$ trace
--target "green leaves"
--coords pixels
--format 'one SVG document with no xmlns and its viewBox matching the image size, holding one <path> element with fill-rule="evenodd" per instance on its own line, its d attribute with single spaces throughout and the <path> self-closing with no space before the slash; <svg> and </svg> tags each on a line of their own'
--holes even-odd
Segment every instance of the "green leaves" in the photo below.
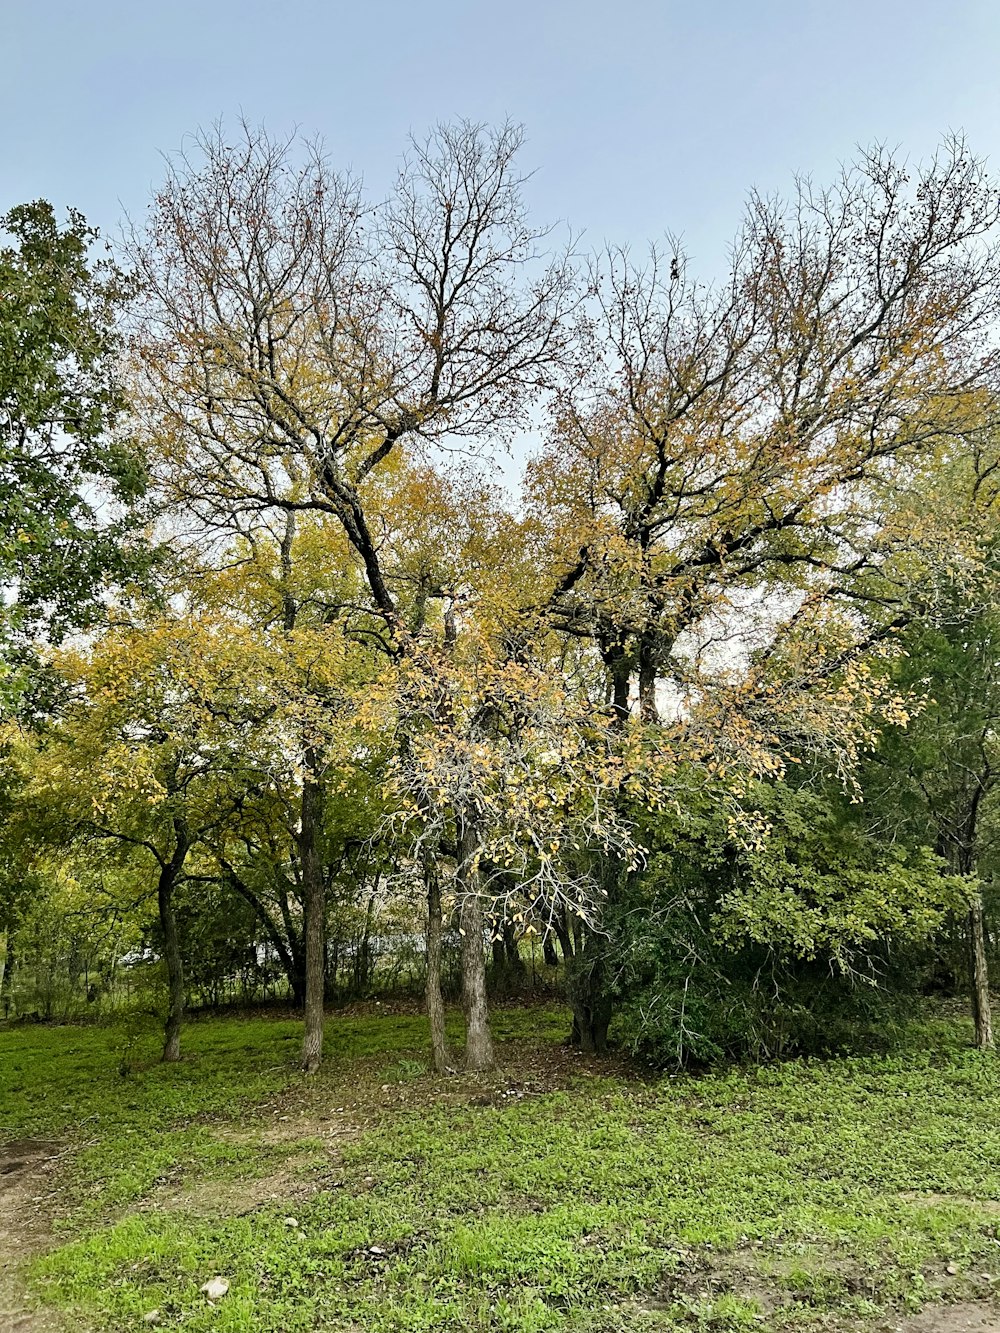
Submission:
<svg viewBox="0 0 1000 1333">
<path fill-rule="evenodd" d="M 0 644 L 18 641 L 43 625 L 54 636 L 91 620 L 97 611 L 99 591 L 106 579 L 122 580 L 143 566 L 146 556 L 129 512 L 145 490 L 145 469 L 129 439 L 115 434 L 125 405 L 116 365 L 119 339 L 114 324 L 126 292 L 123 276 L 108 262 L 91 263 L 89 252 L 97 234 L 76 211 L 61 228 L 49 203 L 38 201 L 13 208 L 0 222 L 13 242 L 0 250 L 0 578 L 11 592 L 0 614 Z"/>
</svg>

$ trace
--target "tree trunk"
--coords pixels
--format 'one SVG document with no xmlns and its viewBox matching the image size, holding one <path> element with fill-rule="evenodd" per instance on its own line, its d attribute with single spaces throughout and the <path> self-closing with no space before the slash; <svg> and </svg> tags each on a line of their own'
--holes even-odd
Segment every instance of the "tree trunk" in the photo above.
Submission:
<svg viewBox="0 0 1000 1333">
<path fill-rule="evenodd" d="M 566 909 L 562 908 L 553 921 L 553 925 L 561 947 L 564 961 L 569 962 L 573 957 L 575 952 L 571 933 L 566 918 Z"/>
<path fill-rule="evenodd" d="M 303 1069 L 308 1073 L 315 1073 L 321 1064 L 323 1041 L 325 974 L 325 922 L 326 894 L 317 842 L 321 820 L 322 797 L 320 788 L 313 775 L 316 757 L 309 753 L 301 800 L 301 824 L 298 839 L 298 847 L 305 925 L 305 1028 L 302 1061 Z"/>
<path fill-rule="evenodd" d="M 968 913 L 968 925 L 972 1011 L 975 1028 L 975 1044 L 979 1050 L 993 1050 L 994 1042 L 992 1031 L 991 1010 L 982 895 L 978 892 Z"/>
<path fill-rule="evenodd" d="M 306 988 L 306 971 L 303 933 L 297 930 L 289 906 L 287 892 L 282 893 L 279 885 L 279 905 L 292 962 L 292 970 L 288 975 L 295 1007 L 304 1009 Z"/>
<path fill-rule="evenodd" d="M 177 1062 L 180 1058 L 180 1039 L 185 1003 L 185 987 L 182 955 L 173 903 L 173 895 L 189 846 L 188 836 L 181 820 L 174 820 L 175 847 L 170 861 L 161 864 L 157 889 L 158 911 L 164 947 L 164 957 L 167 969 L 169 997 L 162 1062 Z"/>
<path fill-rule="evenodd" d="M 231 886 L 253 909 L 277 955 L 290 986 L 296 1008 L 304 1004 L 304 977 L 290 947 L 268 907 L 249 887 L 228 863 L 221 862 L 226 872 Z"/>
<path fill-rule="evenodd" d="M 447 1045 L 442 987 L 442 949 L 443 923 L 439 873 L 434 851 L 430 849 L 423 854 L 423 872 L 427 895 L 428 915 L 426 945 L 426 965 L 427 969 L 425 995 L 429 1021 L 434 1068 L 438 1074 L 445 1074 L 453 1067 Z"/>
<path fill-rule="evenodd" d="M 656 697 L 656 662 L 652 641 L 644 636 L 640 644 L 639 657 L 639 698 L 640 718 L 645 723 L 653 725 L 660 723 Z"/>
<path fill-rule="evenodd" d="M 616 722 L 620 724 L 628 720 L 630 712 L 629 701 L 629 691 L 630 681 L 627 660 L 622 656 L 615 659 L 611 669 L 612 677 L 612 705 Z"/>
<path fill-rule="evenodd" d="M 371 895 L 368 901 L 362 935 L 355 957 L 356 968 L 355 979 L 355 992 L 359 998 L 363 997 L 367 991 L 372 979 L 372 971 L 371 931 L 373 920 L 375 897 Z"/>
<path fill-rule="evenodd" d="M 521 956 L 516 932 L 513 923 L 505 921 L 502 930 L 506 965 L 516 977 L 523 978 L 526 974 L 526 966 Z"/>
<path fill-rule="evenodd" d="M 570 1044 L 577 1045 L 585 1053 L 604 1053 L 607 1048 L 607 1039 L 613 1006 L 605 986 L 603 961 L 600 957 L 600 946 L 595 937 L 590 936 L 585 947 L 578 949 L 571 965 L 568 990 L 573 1019 Z"/>
<path fill-rule="evenodd" d="M 596 1008 L 584 1002 L 574 1001 L 571 1035 L 571 1043 L 578 1046 L 582 1052 L 590 1054 L 604 1054 L 607 1049 L 607 1039 L 611 1013 L 611 1004 L 603 1000 Z"/>
<path fill-rule="evenodd" d="M 484 944 L 484 923 L 482 903 L 479 894 L 479 874 L 476 858 L 479 842 L 473 820 L 462 818 L 460 822 L 457 875 L 461 895 L 460 924 L 462 935 L 462 990 L 466 1024 L 466 1068 L 473 1071 L 490 1070 L 494 1064 L 494 1054 L 488 1014 Z"/>
</svg>

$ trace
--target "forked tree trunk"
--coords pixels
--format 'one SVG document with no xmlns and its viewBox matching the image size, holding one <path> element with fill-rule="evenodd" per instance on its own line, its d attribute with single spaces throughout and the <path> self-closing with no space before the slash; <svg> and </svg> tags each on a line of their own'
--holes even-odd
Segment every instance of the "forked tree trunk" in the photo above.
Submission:
<svg viewBox="0 0 1000 1333">
<path fill-rule="evenodd" d="M 569 962 L 574 956 L 574 947 L 571 933 L 566 918 L 566 908 L 562 907 L 552 923 L 561 948 L 564 961 Z"/>
<path fill-rule="evenodd" d="M 168 977 L 168 1013 L 166 1021 L 162 1062 L 177 1062 L 180 1058 L 180 1041 L 185 1005 L 185 988 L 183 962 L 173 901 L 173 894 L 183 866 L 189 846 L 188 836 L 182 821 L 175 820 L 175 848 L 170 860 L 161 864 L 157 887 L 158 912 L 164 946 L 164 956 Z"/>
<path fill-rule="evenodd" d="M 526 975 L 527 969 L 520 952 L 518 937 L 514 925 L 510 922 L 504 921 L 502 932 L 506 966 L 512 974 L 522 978 Z"/>
<path fill-rule="evenodd" d="M 311 774 L 314 767 L 312 757 L 308 755 L 301 802 L 301 824 L 298 839 L 298 848 L 304 915 L 305 957 L 305 1025 L 302 1066 L 307 1073 L 315 1073 L 321 1064 L 323 1043 L 325 976 L 325 929 L 326 895 L 318 846 L 322 799 L 320 786 Z"/>
<path fill-rule="evenodd" d="M 520 981 L 526 974 L 526 966 L 520 954 L 519 945 L 515 929 L 510 922 L 495 925 L 491 939 L 492 961 L 495 977 L 505 976 L 511 981 Z"/>
<path fill-rule="evenodd" d="M 968 927 L 972 1012 L 975 1030 L 975 1044 L 979 1050 L 994 1049 L 992 1026 L 982 895 L 978 892 L 969 910 L 967 923 Z"/>
<path fill-rule="evenodd" d="M 607 938 L 591 929 L 582 918 L 575 917 L 567 923 L 575 937 L 574 955 L 567 965 L 567 988 L 573 1015 L 571 1041 L 585 1052 L 602 1054 L 607 1048 L 608 1034 L 613 1011 Z M 607 903 L 614 903 L 624 869 L 616 857 L 604 856 L 601 863 L 601 880 Z"/>
<path fill-rule="evenodd" d="M 611 700 L 614 719 L 619 725 L 628 720 L 630 712 L 629 698 L 630 680 L 628 665 L 623 653 L 616 653 L 611 662 L 610 668 Z"/>
<path fill-rule="evenodd" d="M 484 944 L 484 915 L 479 890 L 479 872 L 475 860 L 479 844 L 474 820 L 462 819 L 459 839 L 457 876 L 461 897 L 460 913 L 463 1005 L 466 1023 L 466 1068 L 473 1071 L 490 1070 L 494 1064 L 494 1051 L 489 1025 Z"/>
<path fill-rule="evenodd" d="M 427 897 L 428 916 L 426 944 L 426 962 L 427 970 L 425 996 L 430 1029 L 433 1063 L 437 1074 L 445 1074 L 453 1067 L 447 1045 L 445 1025 L 445 1014 L 442 990 L 442 948 L 443 926 L 440 882 L 436 858 L 433 850 L 426 850 L 423 859 L 423 871 Z"/>
</svg>

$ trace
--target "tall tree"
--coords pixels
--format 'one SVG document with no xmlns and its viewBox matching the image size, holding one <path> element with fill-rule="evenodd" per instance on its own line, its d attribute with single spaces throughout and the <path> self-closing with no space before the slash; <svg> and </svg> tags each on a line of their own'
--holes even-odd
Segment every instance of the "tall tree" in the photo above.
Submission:
<svg viewBox="0 0 1000 1333">
<path fill-rule="evenodd" d="M 126 512 L 143 494 L 146 470 L 133 443 L 116 429 L 126 404 L 117 374 L 118 320 L 125 292 L 122 276 L 106 261 L 92 261 L 90 251 L 97 234 L 76 211 L 60 226 L 50 205 L 42 200 L 11 209 L 0 221 L 10 243 L 0 247 L 0 578 L 7 591 L 0 614 L 0 640 L 8 660 L 42 626 L 53 636 L 89 621 L 100 607 L 99 592 L 106 579 L 123 579 L 143 555 L 133 516 Z"/>
<path fill-rule="evenodd" d="M 847 665 L 892 635 L 920 605 L 919 579 L 906 579 L 902 557 L 923 535 L 896 522 L 894 495 L 903 478 L 941 450 L 968 451 L 996 419 L 1000 294 L 999 193 L 984 168 L 955 140 L 927 168 L 912 170 L 882 150 L 867 153 L 827 191 L 801 180 L 790 203 L 752 196 L 727 279 L 714 289 L 694 281 L 682 253 L 652 253 L 645 267 L 614 250 L 594 265 L 593 348 L 578 379 L 564 390 L 548 444 L 532 466 L 528 486 L 541 549 L 549 549 L 551 590 L 542 603 L 554 628 L 587 644 L 605 667 L 609 706 L 624 729 L 637 702 L 640 721 L 674 735 L 698 730 L 717 763 L 756 735 L 781 763 L 809 733 L 845 772 L 857 753 L 847 728 L 834 728 L 847 747 L 829 746 L 828 724 L 844 715 L 832 703 Z M 937 529 L 924 548 L 945 555 L 947 536 Z M 895 583 L 887 588 L 886 568 L 895 560 Z"/>
<path fill-rule="evenodd" d="M 524 421 L 537 390 L 551 380 L 568 350 L 568 317 L 577 299 L 568 257 L 545 255 L 545 232 L 528 223 L 517 160 L 522 133 L 511 125 L 492 131 L 464 122 L 439 127 L 423 141 L 415 141 L 388 203 L 368 207 L 356 182 L 334 173 L 316 147 L 277 143 L 249 127 L 234 145 L 218 133 L 199 137 L 196 154 L 176 162 L 154 205 L 150 231 L 132 247 L 145 295 L 144 319 L 137 341 L 147 413 L 161 449 L 165 482 L 202 523 L 215 528 L 245 530 L 274 512 L 331 514 L 341 526 L 367 590 L 351 625 L 397 661 L 410 653 L 413 640 L 382 539 L 381 505 L 401 447 L 483 439 Z M 475 950 L 469 949 L 467 967 L 482 967 Z M 470 994 L 483 988 L 479 973 L 470 980 Z M 468 932 L 482 936 L 477 917 Z"/>
<path fill-rule="evenodd" d="M 898 683 L 913 692 L 919 707 L 905 732 L 885 734 L 865 780 L 872 824 L 882 838 L 902 843 L 922 841 L 934 847 L 955 873 L 966 877 L 972 894 L 965 920 L 969 986 L 976 1045 L 983 1050 L 994 1046 L 982 883 L 992 876 L 996 853 L 996 795 L 1000 778 L 1000 614 L 993 600 L 954 587 L 950 616 L 939 602 L 934 619 L 912 623 L 903 638 L 906 655 L 895 664 Z"/>
<path fill-rule="evenodd" d="M 697 645 L 739 629 L 749 646 L 766 641 L 807 602 L 845 602 L 878 618 L 879 601 L 864 599 L 863 573 L 880 573 L 886 558 L 885 500 L 895 479 L 942 447 L 969 448 L 996 416 L 1000 290 L 1000 195 L 983 168 L 957 140 L 927 167 L 915 172 L 883 150 L 867 154 L 828 191 L 801 180 L 790 204 L 753 196 L 726 281 L 714 290 L 690 278 L 684 255 L 652 253 L 645 268 L 616 251 L 595 266 L 594 346 L 583 375 L 564 393 L 549 445 L 532 467 L 531 492 L 555 561 L 552 613 L 565 632 L 591 637 L 608 669 L 616 711 L 628 715 L 630 679 L 636 683 L 643 719 L 657 720 L 657 682 L 684 692 L 717 655 L 696 655 Z"/>
</svg>

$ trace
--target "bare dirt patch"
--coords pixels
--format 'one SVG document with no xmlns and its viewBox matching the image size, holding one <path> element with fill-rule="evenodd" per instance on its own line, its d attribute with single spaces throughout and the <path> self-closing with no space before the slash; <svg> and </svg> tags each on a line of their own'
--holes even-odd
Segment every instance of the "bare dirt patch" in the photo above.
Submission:
<svg viewBox="0 0 1000 1333">
<path fill-rule="evenodd" d="M 180 1167 L 133 1207 L 138 1212 L 177 1212 L 209 1218 L 249 1214 L 279 1203 L 292 1214 L 298 1201 L 340 1186 L 342 1153 L 348 1144 L 382 1123 L 387 1113 L 433 1106 L 497 1106 L 567 1088 L 584 1076 L 606 1077 L 610 1068 L 620 1072 L 613 1058 L 586 1057 L 571 1049 L 524 1043 L 518 1050 L 517 1068 L 499 1069 L 483 1075 L 458 1072 L 446 1078 L 412 1066 L 417 1062 L 394 1062 L 385 1054 L 352 1062 L 349 1081 L 334 1067 L 312 1086 L 295 1085 L 248 1108 L 238 1121 L 211 1124 L 212 1135 L 232 1143 L 259 1145 L 270 1164 L 249 1175 L 190 1177 Z"/>
<path fill-rule="evenodd" d="M 788 1333 L 797 1328 L 821 1328 L 830 1333 L 1000 1333 L 1000 1307 L 991 1274 L 959 1273 L 950 1265 L 923 1273 L 930 1302 L 917 1315 L 891 1309 L 873 1318 L 858 1315 L 844 1308 L 857 1300 L 892 1306 L 876 1272 L 838 1254 L 829 1246 L 796 1247 L 792 1252 L 761 1244 L 727 1253 L 711 1253 L 696 1248 L 680 1252 L 678 1268 L 664 1280 L 656 1295 L 642 1304 L 642 1310 L 661 1313 L 678 1307 L 682 1309 L 729 1294 L 757 1305 L 761 1327 L 771 1333 Z"/>
<path fill-rule="evenodd" d="M 66 1326 L 53 1316 L 33 1310 L 26 1304 L 18 1270 L 21 1264 L 44 1247 L 48 1233 L 50 1196 L 52 1192 L 52 1172 L 56 1169 L 61 1153 L 60 1145 L 48 1140 L 22 1139 L 0 1144 L 0 1333 L 52 1333 Z"/>
<path fill-rule="evenodd" d="M 886 1333 L 1000 1333 L 1000 1312 L 992 1303 L 967 1302 L 928 1306 L 917 1315 L 883 1326 Z"/>
</svg>

